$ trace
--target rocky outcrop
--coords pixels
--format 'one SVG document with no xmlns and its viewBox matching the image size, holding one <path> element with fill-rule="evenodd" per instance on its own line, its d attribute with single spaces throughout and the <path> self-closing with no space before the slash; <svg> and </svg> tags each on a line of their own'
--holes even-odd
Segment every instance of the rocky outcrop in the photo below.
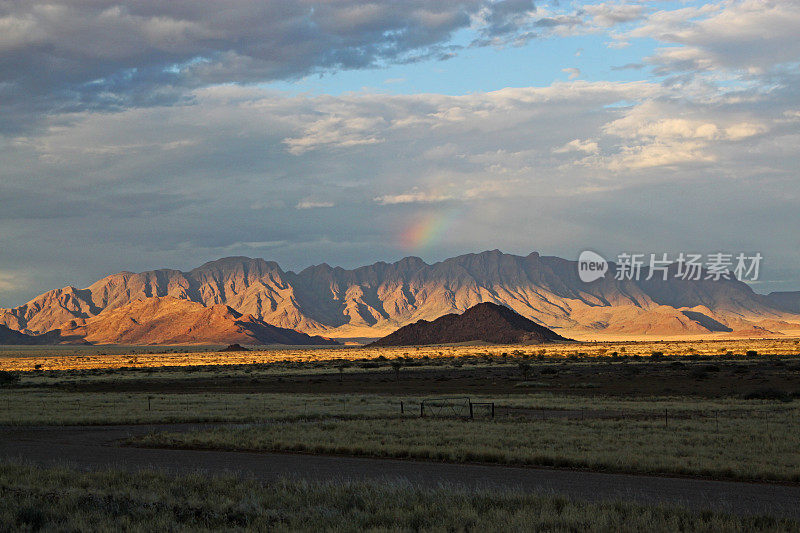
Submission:
<svg viewBox="0 0 800 533">
<path fill-rule="evenodd" d="M 500 344 L 537 344 L 567 340 L 551 330 L 524 317 L 502 305 L 487 302 L 473 306 L 461 314 L 447 314 L 432 321 L 422 320 L 406 326 L 368 345 L 377 347 L 386 346 L 401 346 L 461 343 L 479 341 Z"/>
</svg>

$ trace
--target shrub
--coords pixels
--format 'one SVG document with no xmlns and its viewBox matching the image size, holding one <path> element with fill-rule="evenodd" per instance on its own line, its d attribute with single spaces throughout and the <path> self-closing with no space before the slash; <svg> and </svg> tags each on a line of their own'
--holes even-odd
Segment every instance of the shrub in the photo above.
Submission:
<svg viewBox="0 0 800 533">
<path fill-rule="evenodd" d="M 522 381 L 515 384 L 514 385 L 515 388 L 522 388 L 529 387 L 534 388 L 543 387 L 547 387 L 548 385 L 547 383 L 536 381 Z"/>
<path fill-rule="evenodd" d="M 746 356 L 749 357 L 756 357 L 758 354 L 759 353 L 755 350 L 749 350 L 746 352 Z"/>
<path fill-rule="evenodd" d="M 663 358 L 664 355 L 662 351 L 653 351 L 651 354 L 651 358 L 657 360 Z"/>
<path fill-rule="evenodd" d="M 20 379 L 19 375 L 15 373 L 6 371 L 0 371 L 0 387 L 7 386 L 12 386 L 19 383 Z"/>
<path fill-rule="evenodd" d="M 793 398 L 790 394 L 782 390 L 771 388 L 761 388 L 748 392 L 742 397 L 747 400 L 773 400 L 785 402 L 791 402 Z"/>
</svg>

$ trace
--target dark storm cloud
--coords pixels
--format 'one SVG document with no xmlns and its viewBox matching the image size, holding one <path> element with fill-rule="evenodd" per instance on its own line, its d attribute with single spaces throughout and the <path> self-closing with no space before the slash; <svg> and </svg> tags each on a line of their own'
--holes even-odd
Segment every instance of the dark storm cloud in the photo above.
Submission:
<svg viewBox="0 0 800 533">
<path fill-rule="evenodd" d="M 181 102 L 189 89 L 215 83 L 256 82 L 292 78 L 333 69 L 355 69 L 371 67 L 387 62 L 407 62 L 429 57 L 444 57 L 454 52 L 447 42 L 455 31 L 468 27 L 478 18 L 486 20 L 486 32 L 492 35 L 512 32 L 533 5 L 530 0 L 450 0 L 431 2 L 427 0 L 323 1 L 230 0 L 223 3 L 184 0 L 123 2 L 108 0 L 5 1 L 0 1 L 0 104 L 4 109 L 3 130 L 14 130 L 29 124 L 37 115 L 81 109 L 122 109 L 126 107 Z"/>
<path fill-rule="evenodd" d="M 492 37 L 502 36 L 517 32 L 519 29 L 527 24 L 529 20 L 528 14 L 536 9 L 532 0 L 503 0 L 492 5 L 492 10 L 486 18 L 487 26 L 484 31 L 487 36 Z"/>
</svg>

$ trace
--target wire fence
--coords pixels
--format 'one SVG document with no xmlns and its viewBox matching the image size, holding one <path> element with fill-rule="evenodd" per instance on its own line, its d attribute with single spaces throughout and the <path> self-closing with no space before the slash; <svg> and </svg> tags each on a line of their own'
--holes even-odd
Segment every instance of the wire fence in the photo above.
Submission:
<svg viewBox="0 0 800 533">
<path fill-rule="evenodd" d="M 667 429 L 686 420 L 701 421 L 710 428 L 719 428 L 721 421 L 732 419 L 781 423 L 786 420 L 794 420 L 800 412 L 793 402 L 734 406 L 715 408 L 669 406 L 659 407 L 655 401 L 652 407 L 601 406 L 596 408 L 582 406 L 577 408 L 522 405 L 482 398 L 478 400 L 465 396 L 435 398 L 401 399 L 394 397 L 346 395 L 282 397 L 276 394 L 201 394 L 55 393 L 42 392 L 18 394 L 22 391 L 3 391 L 0 395 L 0 424 L 51 424 L 153 421 L 246 421 L 341 418 L 351 419 L 364 418 L 419 417 L 434 419 L 490 420 L 528 422 L 557 419 L 595 421 L 603 420 L 656 423 Z"/>
</svg>

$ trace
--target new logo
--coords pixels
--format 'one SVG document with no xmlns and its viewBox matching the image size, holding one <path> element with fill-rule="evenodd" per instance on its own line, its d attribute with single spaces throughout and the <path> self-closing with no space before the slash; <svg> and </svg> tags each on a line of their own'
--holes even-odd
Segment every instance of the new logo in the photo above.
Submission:
<svg viewBox="0 0 800 533">
<path fill-rule="evenodd" d="M 578 274 L 581 281 L 588 283 L 604 277 L 608 269 L 608 263 L 603 257 L 596 253 L 588 250 L 581 253 L 578 260 Z"/>
</svg>

